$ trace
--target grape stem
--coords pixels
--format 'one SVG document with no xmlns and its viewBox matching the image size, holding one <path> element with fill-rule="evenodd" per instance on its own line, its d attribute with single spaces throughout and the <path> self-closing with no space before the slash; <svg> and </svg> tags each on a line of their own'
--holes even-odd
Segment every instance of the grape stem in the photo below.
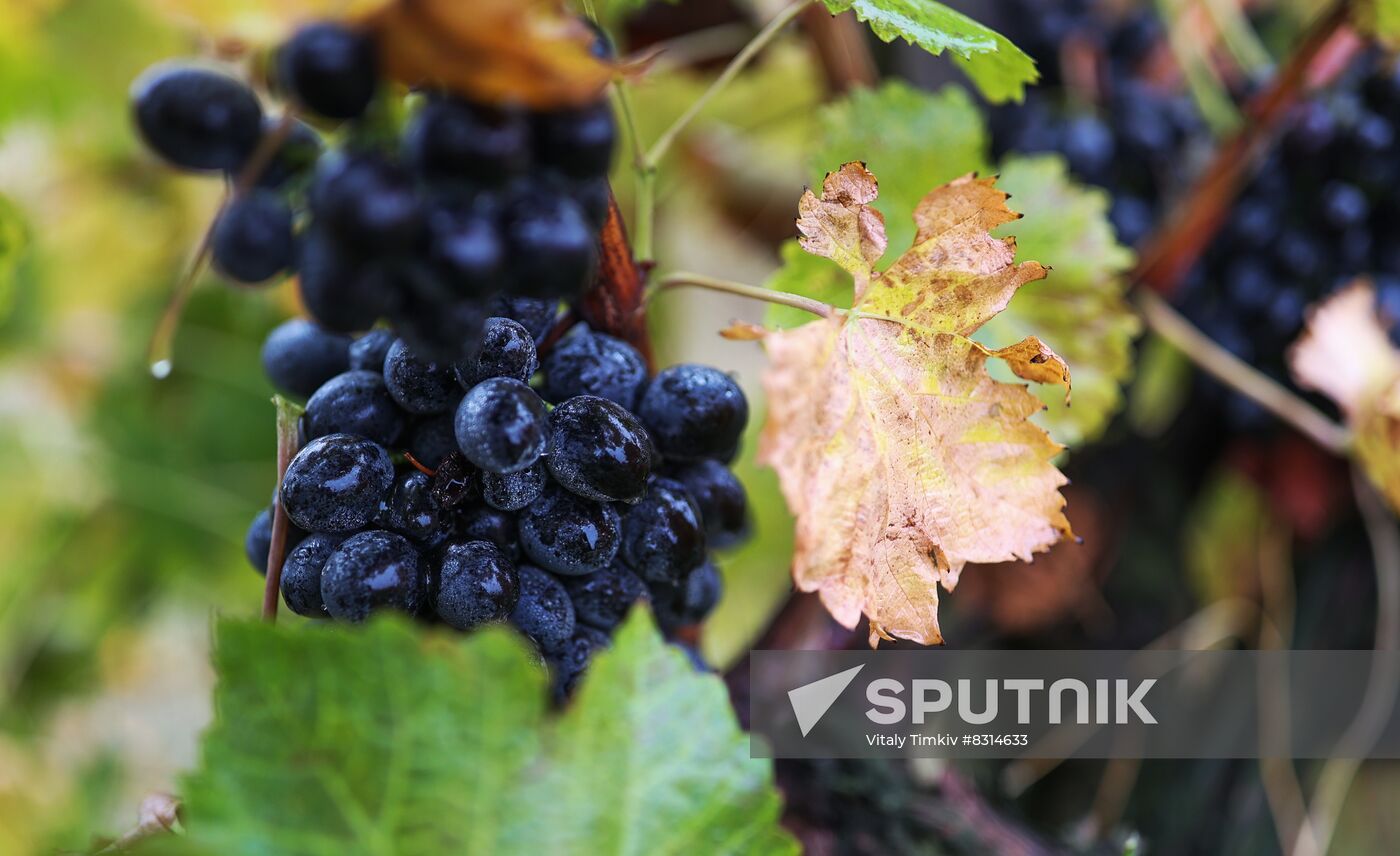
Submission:
<svg viewBox="0 0 1400 856">
<path fill-rule="evenodd" d="M 1136 294 L 1138 306 L 1147 326 L 1204 370 L 1238 392 L 1262 406 L 1332 453 L 1341 456 L 1346 455 L 1351 443 L 1349 431 L 1279 383 L 1232 354 L 1209 338 L 1153 291 L 1142 287 Z"/>
<path fill-rule="evenodd" d="M 718 292 L 726 293 L 802 310 L 822 318 L 829 318 L 838 313 L 837 308 L 817 300 L 799 295 L 688 272 L 676 272 L 666 276 L 649 290 L 643 305 L 648 303 L 661 292 L 682 287 L 696 287 Z"/>
<path fill-rule="evenodd" d="M 173 367 L 174 340 L 187 302 L 200 275 L 208 263 L 212 246 L 212 234 L 215 226 L 233 197 L 245 193 L 253 187 L 295 125 L 295 113 L 288 108 L 275 128 L 261 139 L 229 190 L 222 199 L 189 260 L 172 290 L 148 345 L 148 367 L 154 377 L 164 379 L 169 375 Z"/>
<path fill-rule="evenodd" d="M 272 399 L 276 409 L 277 455 L 277 486 L 273 506 L 274 511 L 262 606 L 262 618 L 270 623 L 275 622 L 280 598 L 280 582 L 286 551 L 287 536 L 290 521 L 280 500 L 280 488 L 287 469 L 299 446 L 299 421 L 302 410 L 300 406 L 278 395 Z"/>
<path fill-rule="evenodd" d="M 655 184 L 659 165 L 683 130 L 699 115 L 712 100 L 732 82 L 777 35 L 815 0 L 798 0 L 780 11 L 741 49 L 702 94 L 646 149 L 642 150 L 625 84 L 619 82 L 615 87 L 619 108 L 632 140 L 636 175 L 636 203 L 633 227 L 635 256 L 642 262 L 652 261 L 654 253 Z"/>
</svg>

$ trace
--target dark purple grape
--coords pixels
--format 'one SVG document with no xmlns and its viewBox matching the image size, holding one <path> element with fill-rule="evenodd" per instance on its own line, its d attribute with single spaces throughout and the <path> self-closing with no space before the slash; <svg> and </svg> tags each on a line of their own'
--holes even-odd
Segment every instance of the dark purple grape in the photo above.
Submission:
<svg viewBox="0 0 1400 856">
<path fill-rule="evenodd" d="M 445 513 L 432 495 L 433 477 L 409 468 L 397 476 L 391 493 L 375 522 L 382 528 L 396 532 L 416 541 L 428 541 L 444 522 Z"/>
<path fill-rule="evenodd" d="M 436 180 L 448 179 L 487 185 L 498 185 L 525 171 L 530 160 L 530 128 L 525 116 L 517 111 L 493 109 L 451 97 L 436 97 L 430 99 L 414 118 L 405 135 L 405 158 L 423 176 Z"/>
<path fill-rule="evenodd" d="M 706 547 L 703 522 L 694 500 L 682 484 L 668 478 L 654 478 L 641 502 L 625 509 L 621 519 L 621 556 L 623 561 L 649 584 L 676 585 L 704 560 Z"/>
<path fill-rule="evenodd" d="M 220 274 L 237 282 L 249 284 L 262 283 L 281 273 L 294 263 L 295 248 L 291 207 L 278 194 L 268 190 L 256 189 L 233 200 L 219 216 L 213 227 L 210 248 L 212 264 Z"/>
<path fill-rule="evenodd" d="M 228 75 L 206 68 L 176 63 L 163 63 L 150 67 L 132 84 L 131 97 L 136 124 L 147 145 L 172 165 L 193 170 L 232 170 L 243 164 L 261 138 L 262 111 L 256 96 L 244 83 Z"/>
<path fill-rule="evenodd" d="M 475 385 L 463 398 L 457 410 L 454 425 L 458 446 L 467 459 L 484 471 L 500 474 L 518 472 L 533 465 L 546 452 L 548 437 L 548 420 L 544 404 L 530 388 L 521 382 L 505 378 L 492 378 Z"/>
<path fill-rule="evenodd" d="M 333 618 L 353 622 L 364 621 L 371 613 L 385 609 L 393 609 L 412 615 L 419 613 L 424 596 L 424 576 L 419 552 L 411 542 L 401 535 L 381 530 L 371 530 L 350 536 L 334 550 L 326 563 L 321 576 L 321 593 L 326 610 Z"/>
<path fill-rule="evenodd" d="M 728 375 L 714 368 L 691 364 L 684 364 L 666 368 L 656 376 L 643 392 L 637 411 L 663 455 L 670 459 L 685 461 L 710 457 L 724 460 L 733 456 L 748 418 L 747 402 L 741 389 Z"/>
<path fill-rule="evenodd" d="M 512 187 L 505 201 L 503 224 L 508 256 L 511 262 L 514 291 L 523 296 L 546 298 L 574 298 L 587 286 L 596 258 L 596 236 L 581 207 L 570 196 L 540 181 L 521 181 Z"/>
<path fill-rule="evenodd" d="M 321 591 L 321 582 L 323 571 L 331 555 L 344 540 L 344 536 L 327 534 L 310 535 L 287 554 L 279 584 L 284 603 L 295 613 L 306 617 L 319 618 L 327 615 Z"/>
<path fill-rule="evenodd" d="M 586 107 L 565 109 L 537 115 L 535 121 L 535 152 L 541 162 L 575 178 L 584 179 L 607 175 L 618 133 L 609 101 L 604 99 Z"/>
<path fill-rule="evenodd" d="M 636 602 L 649 599 L 648 591 L 642 580 L 624 566 L 615 563 L 609 567 L 590 575 L 565 579 L 564 583 L 573 602 L 578 621 L 603 631 L 610 632 L 621 622 Z"/>
<path fill-rule="evenodd" d="M 635 410 L 639 393 L 646 381 L 647 369 L 645 361 L 636 349 L 617 338 L 593 331 L 584 326 L 572 331 L 557 343 L 543 362 L 544 380 L 541 393 L 551 402 L 560 402 L 578 395 L 593 395 L 608 399 L 630 410 Z"/>
<path fill-rule="evenodd" d="M 275 387 L 287 394 L 300 398 L 307 398 L 329 379 L 346 371 L 348 367 L 351 341 L 347 336 L 326 330 L 305 319 L 291 319 L 272 329 L 262 346 L 261 359 L 263 370 Z"/>
<path fill-rule="evenodd" d="M 550 415 L 550 453 L 546 459 L 550 474 L 565 488 L 584 497 L 600 501 L 636 502 L 645 490 L 652 465 L 651 441 L 640 421 L 623 406 L 604 398 L 588 395 L 580 395 L 561 402 Z"/>
<path fill-rule="evenodd" d="M 712 562 L 706 561 L 687 576 L 673 598 L 665 601 L 657 600 L 656 609 L 658 623 L 664 632 L 670 633 L 681 627 L 698 624 L 708 616 L 719 602 L 723 588 L 722 578 L 717 568 Z"/>
<path fill-rule="evenodd" d="M 277 52 L 277 84 L 298 103 L 324 117 L 335 119 L 350 119 L 360 116 L 374 97 L 378 79 L 377 53 L 370 33 L 336 22 L 320 22 L 303 27 Z"/>
<path fill-rule="evenodd" d="M 469 630 L 488 622 L 504 620 L 511 616 L 520 598 L 520 578 L 509 559 L 497 545 L 486 540 L 448 542 L 431 560 L 429 596 L 434 614 L 447 625 L 459 630 Z"/>
<path fill-rule="evenodd" d="M 308 440 L 332 434 L 352 434 L 367 438 L 382 446 L 392 447 L 397 443 L 406 423 L 405 416 L 388 392 L 381 373 L 357 370 L 343 373 L 326 382 L 308 400 L 304 416 L 304 428 Z"/>
<path fill-rule="evenodd" d="M 524 326 L 507 318 L 493 317 L 487 319 L 479 351 L 474 359 L 458 363 L 455 367 L 456 376 L 463 387 L 469 389 L 485 379 L 504 376 L 527 384 L 538 369 L 538 360 L 534 338 Z"/>
<path fill-rule="evenodd" d="M 373 518 L 392 487 L 394 476 L 392 462 L 382 447 L 366 439 L 346 434 L 334 434 L 312 440 L 293 459 L 286 472 L 280 492 L 281 501 L 293 523 L 309 532 L 348 532 L 363 527 Z"/>
<path fill-rule="evenodd" d="M 496 544 L 509 559 L 516 562 L 521 556 L 515 515 L 484 506 L 479 506 L 461 512 L 455 524 L 455 529 L 459 538 L 463 540 L 483 540 Z"/>
<path fill-rule="evenodd" d="M 384 363 L 383 376 L 390 395 L 405 411 L 418 415 L 430 415 L 448 412 L 455 406 L 461 394 L 450 365 L 419 358 L 401 338 L 391 346 Z"/>
<path fill-rule="evenodd" d="M 576 623 L 572 602 L 560 581 L 544 571 L 528 565 L 518 567 L 519 597 L 510 617 L 510 622 L 546 651 L 557 650 L 573 635 Z"/>
<path fill-rule="evenodd" d="M 716 549 L 732 546 L 743 540 L 748 531 L 749 523 L 746 491 L 741 482 L 728 468 L 718 461 L 708 459 L 681 466 L 672 476 L 687 489 L 699 509 L 706 533 L 706 542 L 709 547 Z"/>
<path fill-rule="evenodd" d="M 411 250 L 421 237 L 424 226 L 425 211 L 409 172 L 375 155 L 365 154 L 323 156 L 309 195 L 313 213 L 343 247 L 357 253 L 391 253 Z"/>
<path fill-rule="evenodd" d="M 382 373 L 389 349 L 398 338 L 393 331 L 381 328 L 369 331 L 355 340 L 349 348 L 349 368 L 356 370 L 364 370 Z"/>
<path fill-rule="evenodd" d="M 489 305 L 491 316 L 508 318 L 519 323 L 529 331 L 534 341 L 539 343 L 553 326 L 558 314 L 558 301 L 554 299 L 531 298 L 525 297 L 516 298 L 503 296 L 495 298 Z"/>
<path fill-rule="evenodd" d="M 542 496 L 521 512 L 518 517 L 519 534 L 522 548 L 531 561 L 552 572 L 567 576 L 581 576 L 599 571 L 609 566 L 617 555 L 621 538 L 621 527 L 617 511 L 610 505 L 585 499 L 555 486 L 548 486 Z"/>
</svg>

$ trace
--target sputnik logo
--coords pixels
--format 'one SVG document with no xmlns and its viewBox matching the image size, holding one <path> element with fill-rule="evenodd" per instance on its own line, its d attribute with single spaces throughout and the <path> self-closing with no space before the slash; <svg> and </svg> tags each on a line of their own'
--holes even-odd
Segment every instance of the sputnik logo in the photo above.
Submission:
<svg viewBox="0 0 1400 856">
<path fill-rule="evenodd" d="M 865 666 L 863 664 L 801 686 L 788 692 L 789 699 L 802 735 L 805 738 Z"/>
</svg>

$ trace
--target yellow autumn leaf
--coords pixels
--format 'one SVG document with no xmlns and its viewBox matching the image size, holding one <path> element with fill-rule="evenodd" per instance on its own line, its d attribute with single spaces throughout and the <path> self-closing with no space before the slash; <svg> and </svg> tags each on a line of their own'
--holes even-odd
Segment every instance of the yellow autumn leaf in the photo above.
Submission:
<svg viewBox="0 0 1400 856">
<path fill-rule="evenodd" d="M 1400 511 L 1400 352 L 1392 345 L 1376 309 L 1374 289 L 1366 281 L 1358 281 L 1324 301 L 1309 313 L 1305 329 L 1288 354 L 1290 368 L 1299 386 L 1325 394 L 1340 407 L 1353 434 L 1354 452 L 1364 471 L 1383 493 L 1393 508 Z"/>
<path fill-rule="evenodd" d="M 937 618 L 938 584 L 951 591 L 964 564 L 1029 559 L 1071 532 L 1059 488 L 1067 481 L 1051 462 L 1062 447 L 1028 419 L 1044 406 L 1023 385 L 995 382 L 985 370 L 988 357 L 1003 358 L 1020 378 L 1069 386 L 1069 371 L 1063 360 L 1034 336 L 1000 350 L 990 350 L 969 337 L 1005 307 L 1021 285 L 1046 276 L 1038 262 L 1015 263 L 1015 239 L 993 237 L 990 230 L 1016 219 L 992 179 L 961 178 L 930 192 L 916 208 L 914 245 L 882 273 L 875 267 L 886 245 L 882 218 L 870 205 L 876 195 L 876 179 L 857 162 L 827 176 L 820 199 L 809 191 L 802 199 L 798 223 L 803 249 L 837 260 L 855 279 L 854 307 L 794 329 L 770 332 L 764 340 L 772 364 L 763 378 L 770 408 L 759 459 L 775 468 L 796 522 L 793 574 L 798 589 L 818 592 L 836 621 L 853 628 L 863 612 L 870 619 L 871 639 L 900 637 L 931 645 L 942 641 Z"/>
<path fill-rule="evenodd" d="M 581 19 L 569 12 L 562 0 L 395 0 L 366 18 L 376 35 L 381 58 L 388 73 L 405 84 L 438 86 L 487 102 L 519 102 L 538 109 L 587 104 L 600 98 L 613 73 L 612 66 L 591 55 L 593 33 Z"/>
</svg>

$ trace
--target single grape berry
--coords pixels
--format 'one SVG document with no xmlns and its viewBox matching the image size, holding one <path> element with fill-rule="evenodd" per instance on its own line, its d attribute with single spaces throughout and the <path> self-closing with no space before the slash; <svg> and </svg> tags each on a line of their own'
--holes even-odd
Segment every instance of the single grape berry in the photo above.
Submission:
<svg viewBox="0 0 1400 856">
<path fill-rule="evenodd" d="M 481 476 L 482 501 L 493 508 L 503 511 L 515 511 L 526 507 L 541 495 L 547 482 L 547 473 L 543 461 L 539 461 L 525 469 L 514 473 L 502 474 L 483 472 Z"/>
<path fill-rule="evenodd" d="M 359 260 L 342 248 L 323 229 L 311 228 L 302 239 L 298 278 L 299 292 L 307 312 L 322 326 L 337 332 L 348 333 L 370 329 L 380 317 L 394 310 L 397 284 L 391 270 L 379 262 Z"/>
<path fill-rule="evenodd" d="M 553 326 L 558 312 L 558 301 L 554 299 L 521 297 L 500 297 L 493 299 L 489 305 L 491 316 L 504 317 L 518 322 L 530 332 L 532 338 L 536 343 L 540 342 Z"/>
<path fill-rule="evenodd" d="M 443 546 L 432 560 L 430 595 L 433 611 L 441 621 L 458 630 L 468 630 L 488 622 L 506 620 L 516 607 L 520 597 L 520 579 L 509 558 L 492 542 L 477 540 L 450 542 Z"/>
<path fill-rule="evenodd" d="M 213 228 L 211 239 L 211 260 L 216 270 L 227 278 L 243 283 L 252 284 L 264 282 L 288 268 L 294 262 L 295 248 L 291 208 L 283 198 L 269 190 L 255 189 L 231 202 L 219 216 Z"/>
<path fill-rule="evenodd" d="M 566 579 L 564 583 L 574 605 L 578 621 L 600 630 L 610 632 L 624 619 L 631 608 L 638 600 L 649 600 L 647 588 L 640 578 L 619 563 L 615 563 L 607 568 L 591 575 Z"/>
<path fill-rule="evenodd" d="M 427 219 L 427 256 L 435 271 L 453 294 L 467 298 L 483 298 L 498 290 L 503 284 L 506 268 L 506 248 L 494 211 L 479 205 L 461 207 L 453 205 L 438 205 L 430 210 Z"/>
<path fill-rule="evenodd" d="M 711 562 L 707 561 L 687 576 L 673 596 L 665 601 L 658 600 L 655 611 L 658 623 L 664 632 L 670 633 L 679 628 L 700 623 L 712 612 L 722 596 L 723 582 L 717 567 Z"/>
<path fill-rule="evenodd" d="M 447 412 L 455 405 L 461 393 L 450 365 L 442 364 L 418 358 L 401 338 L 391 346 L 384 363 L 383 374 L 390 396 L 405 410 L 416 415 L 429 415 Z"/>
<path fill-rule="evenodd" d="M 514 562 L 520 558 L 521 554 L 515 515 L 485 506 L 481 506 L 461 512 L 455 523 L 455 531 L 460 539 L 489 541 L 499 547 L 506 556 Z"/>
<path fill-rule="evenodd" d="M 341 535 L 315 534 L 309 536 L 288 553 L 283 568 L 280 583 L 281 594 L 285 603 L 294 613 L 307 617 L 323 617 L 327 614 L 321 591 L 321 582 L 323 571 L 331 555 L 345 538 Z"/>
<path fill-rule="evenodd" d="M 277 53 L 277 81 L 297 102 L 324 117 L 335 119 L 352 119 L 362 114 L 374 96 L 378 75 L 375 47 L 369 35 L 338 23 L 322 22 L 306 26 L 296 32 Z"/>
<path fill-rule="evenodd" d="M 308 400 L 303 418 L 307 440 L 333 434 L 351 434 L 364 437 L 382 446 L 391 447 L 397 443 L 406 423 L 406 418 L 389 393 L 381 373 L 358 370 L 343 373 L 326 382 Z"/>
<path fill-rule="evenodd" d="M 661 371 L 643 391 L 637 412 L 664 456 L 676 460 L 694 460 L 702 458 L 728 459 L 734 454 L 748 418 L 748 406 L 742 390 L 728 375 L 714 368 L 691 364 L 680 364 Z"/>
<path fill-rule="evenodd" d="M 713 549 L 732 546 L 745 538 L 748 528 L 747 495 L 742 484 L 730 470 L 718 461 L 707 459 L 682 466 L 674 474 L 674 478 L 683 485 L 695 501 L 704 524 L 707 544 Z"/>
<path fill-rule="evenodd" d="M 475 353 L 486 316 L 483 303 L 477 300 L 456 298 L 425 265 L 412 264 L 403 272 L 400 306 L 389 316 L 404 342 L 422 358 L 450 365 Z"/>
<path fill-rule="evenodd" d="M 551 669 L 553 698 L 561 704 L 572 694 L 595 653 L 611 646 L 606 634 L 587 626 L 577 626 L 573 635 L 556 650 L 548 653 L 546 659 Z"/>
<path fill-rule="evenodd" d="M 370 331 L 355 339 L 349 349 L 349 368 L 356 370 L 364 370 L 382 373 L 386 357 L 390 348 L 397 339 L 393 331 L 382 328 Z"/>
<path fill-rule="evenodd" d="M 536 154 L 540 162 L 557 169 L 570 177 L 583 179 L 606 175 L 610 166 L 617 135 L 616 126 L 609 101 L 604 99 L 588 106 L 538 114 L 535 121 Z"/>
<path fill-rule="evenodd" d="M 421 465 L 432 470 L 438 469 L 444 458 L 457 451 L 457 447 L 453 425 L 453 413 L 423 417 L 410 426 L 404 440 L 404 451 Z"/>
<path fill-rule="evenodd" d="M 524 553 L 534 562 L 547 570 L 566 576 L 581 576 L 599 571 L 609 566 L 617 555 L 621 538 L 621 528 L 617 511 L 610 505 L 585 499 L 555 486 L 549 486 L 539 498 L 518 515 L 519 536 Z"/>
<path fill-rule="evenodd" d="M 417 541 L 428 541 L 444 521 L 444 512 L 432 495 L 433 478 L 419 471 L 409 468 L 397 476 L 391 493 L 375 522 L 381 527 L 398 533 Z"/>
<path fill-rule="evenodd" d="M 404 158 L 421 174 L 430 179 L 468 182 L 472 184 L 500 185 L 529 167 L 530 147 L 530 128 L 525 116 L 518 111 L 497 109 L 475 104 L 453 97 L 435 97 L 430 99 L 413 119 L 404 137 Z"/>
<path fill-rule="evenodd" d="M 527 384 L 538 368 L 538 359 L 534 338 L 524 326 L 507 318 L 493 317 L 487 319 L 479 351 L 475 358 L 458 364 L 455 368 L 456 376 L 463 387 L 469 389 L 485 379 L 504 376 Z"/>
<path fill-rule="evenodd" d="M 604 398 L 581 394 L 559 404 L 550 415 L 550 453 L 546 459 L 550 473 L 561 485 L 580 496 L 600 501 L 636 502 L 645 490 L 652 465 L 651 442 L 639 420 L 623 406 Z"/>
<path fill-rule="evenodd" d="M 347 336 L 331 332 L 305 319 L 290 319 L 273 329 L 263 343 L 261 351 L 261 361 L 264 372 L 278 390 L 298 398 L 307 398 L 329 379 L 348 370 L 350 341 Z"/>
<path fill-rule="evenodd" d="M 433 478 L 433 496 L 442 508 L 456 509 L 479 498 L 481 474 L 455 447 L 455 438 L 453 451 L 444 457 L 435 471 Z"/>
<path fill-rule="evenodd" d="M 622 516 L 622 535 L 621 554 L 623 561 L 647 582 L 675 586 L 705 559 L 704 529 L 694 500 L 679 482 L 665 478 L 655 478 L 641 501 L 625 510 Z"/>
<path fill-rule="evenodd" d="M 523 564 L 518 569 L 519 597 L 510 617 L 511 623 L 547 651 L 559 649 L 573 634 L 577 622 L 572 604 L 565 589 L 558 579 L 538 568 Z"/>
<path fill-rule="evenodd" d="M 517 293 L 532 297 L 570 298 L 579 294 L 587 282 L 595 261 L 595 234 L 581 208 L 570 196 L 540 181 L 521 181 L 511 189 L 505 202 L 503 223 L 508 256 L 512 260 L 514 289 Z"/>
<path fill-rule="evenodd" d="M 374 154 L 338 154 L 322 158 L 309 194 L 312 211 L 343 247 L 358 253 L 390 253 L 411 250 L 423 234 L 425 211 L 410 173 L 398 166 Z"/>
<path fill-rule="evenodd" d="M 419 552 L 410 541 L 401 535 L 381 530 L 370 530 L 350 536 L 333 551 L 322 572 L 321 591 L 326 610 L 333 618 L 354 622 L 363 621 L 373 612 L 383 609 L 393 609 L 413 615 L 419 611 L 424 595 L 424 581 Z"/>
<path fill-rule="evenodd" d="M 280 492 L 281 501 L 293 523 L 309 532 L 348 532 L 363 527 L 373 518 L 392 487 L 394 476 L 392 462 L 384 448 L 371 441 L 348 434 L 334 434 L 312 440 L 296 455 L 287 469 Z"/>
<path fill-rule="evenodd" d="M 241 165 L 256 147 L 261 136 L 262 111 L 256 96 L 246 85 L 230 76 L 209 69 L 174 63 L 163 63 L 147 69 L 132 85 L 131 96 L 136 124 L 146 143 L 153 151 L 175 166 L 193 170 L 232 170 Z"/>
<path fill-rule="evenodd" d="M 534 464 L 545 453 L 548 437 L 548 421 L 545 406 L 533 390 L 521 382 L 505 378 L 492 378 L 475 385 L 465 396 L 457 409 L 454 426 L 458 446 L 467 459 L 484 471 L 500 474 L 518 472 Z"/>
<path fill-rule="evenodd" d="M 593 395 L 608 399 L 630 410 L 635 410 L 638 396 L 647 378 L 647 366 L 640 353 L 630 345 L 614 337 L 581 326 L 562 338 L 544 360 L 542 393 L 550 402 L 560 402 L 578 395 Z"/>
</svg>

